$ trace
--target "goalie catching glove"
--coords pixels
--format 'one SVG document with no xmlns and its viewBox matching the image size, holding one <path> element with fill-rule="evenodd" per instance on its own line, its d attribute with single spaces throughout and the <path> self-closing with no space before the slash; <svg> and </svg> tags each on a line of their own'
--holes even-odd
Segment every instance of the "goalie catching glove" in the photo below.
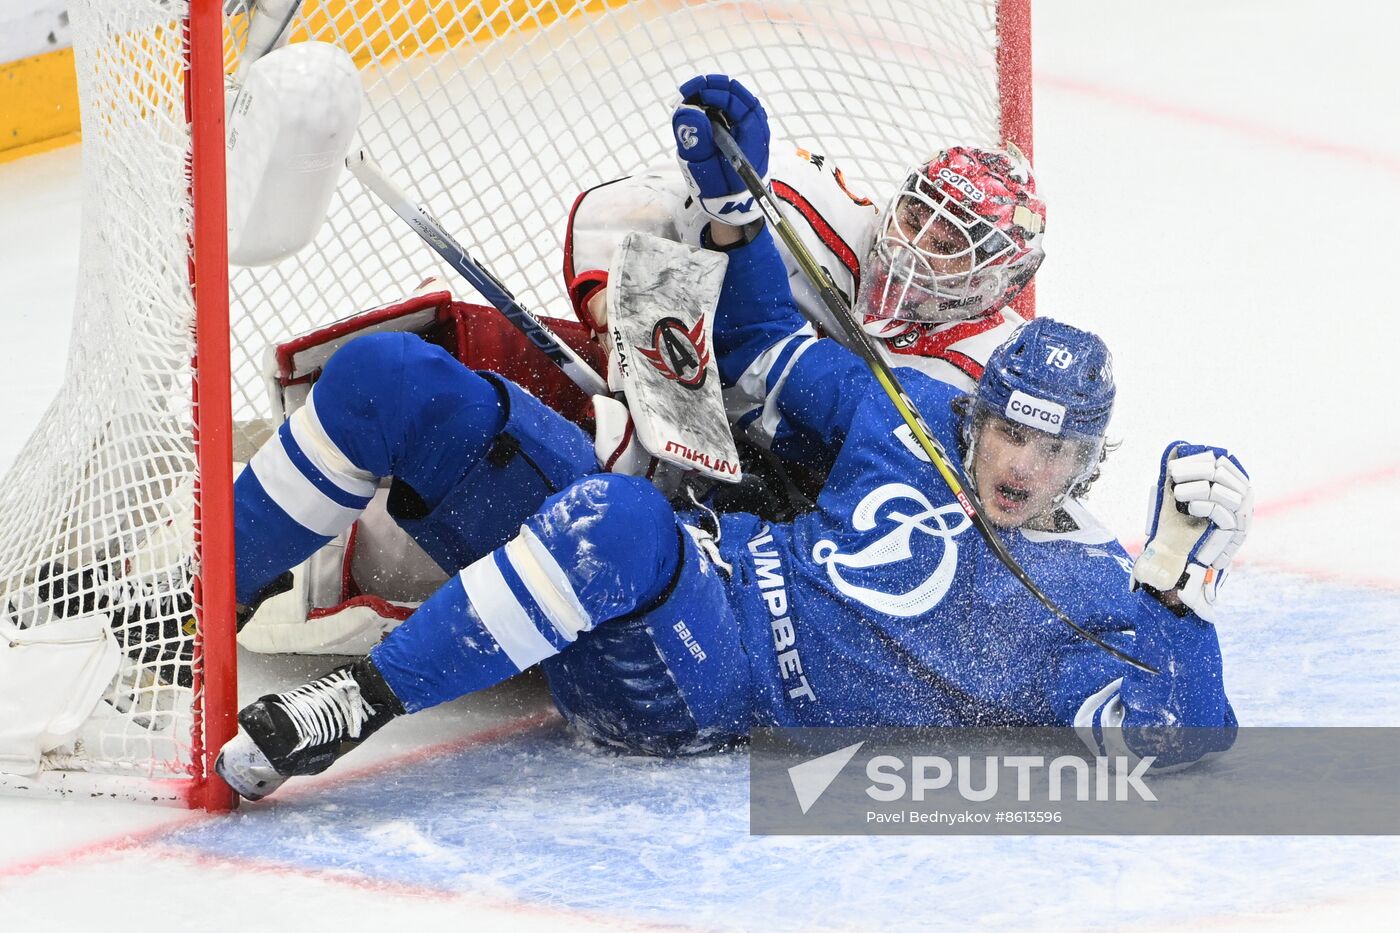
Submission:
<svg viewBox="0 0 1400 933">
<path fill-rule="evenodd" d="M 1248 475 L 1238 460 L 1223 448 L 1174 442 L 1167 446 L 1152 499 L 1146 545 L 1133 567 L 1132 586 L 1146 585 L 1162 592 L 1176 591 L 1182 602 L 1204 620 L 1214 622 L 1217 591 L 1232 560 L 1247 535 L 1252 520 L 1253 493 Z"/>
<path fill-rule="evenodd" d="M 762 210 L 715 144 L 709 114 L 714 111 L 727 123 L 730 133 L 758 174 L 767 184 L 770 134 L 766 113 L 756 97 L 737 81 L 723 75 L 704 75 L 687 80 L 680 88 L 682 102 L 673 113 L 673 128 L 682 175 L 690 191 L 706 214 L 726 225 L 741 226 L 762 218 Z"/>
</svg>

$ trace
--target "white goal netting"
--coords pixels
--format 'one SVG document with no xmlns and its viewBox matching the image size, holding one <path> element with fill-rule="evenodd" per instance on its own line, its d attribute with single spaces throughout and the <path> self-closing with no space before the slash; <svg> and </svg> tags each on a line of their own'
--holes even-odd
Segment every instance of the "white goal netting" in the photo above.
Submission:
<svg viewBox="0 0 1400 933">
<path fill-rule="evenodd" d="M 994 145 L 1001 139 L 995 0 L 305 0 L 290 41 L 320 40 L 344 47 L 359 68 L 367 100 L 357 141 L 534 310 L 556 316 L 568 313 L 560 274 L 563 222 L 579 190 L 671 157 L 669 117 L 678 81 L 700 72 L 738 75 L 764 99 L 776 136 L 823 152 L 843 165 L 852 184 L 881 201 L 910 165 L 951 141 Z M 193 443 L 194 303 L 188 254 L 192 208 L 187 165 L 191 150 L 183 82 L 185 2 L 174 0 L 77 0 L 71 5 L 82 107 L 84 198 L 79 294 L 64 386 L 0 489 L 0 609 L 20 632 L 84 614 L 104 613 L 121 651 L 122 666 L 79 734 L 47 757 L 48 769 L 126 775 L 159 782 L 198 779 L 197 669 L 192 518 L 197 473 Z M 330 217 L 312 245 L 274 267 L 231 269 L 232 408 L 246 452 L 272 416 L 260 369 L 267 346 L 291 334 L 405 294 L 433 273 L 462 293 L 466 287 L 347 174 L 334 195 Z M 233 73 L 247 28 L 250 0 L 225 0 L 225 71 Z"/>
</svg>

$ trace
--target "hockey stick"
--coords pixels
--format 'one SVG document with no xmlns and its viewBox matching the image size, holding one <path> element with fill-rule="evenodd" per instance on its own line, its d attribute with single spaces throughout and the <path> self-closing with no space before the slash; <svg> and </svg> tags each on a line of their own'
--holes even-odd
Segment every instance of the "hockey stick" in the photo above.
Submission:
<svg viewBox="0 0 1400 933">
<path fill-rule="evenodd" d="M 1159 673 L 1155 668 L 1116 648 L 1078 624 L 1040 588 L 1009 552 L 1000 538 L 984 519 L 974 490 L 964 485 L 945 449 L 936 438 L 867 333 L 855 323 L 848 302 L 784 218 L 775 198 L 768 190 L 718 116 L 711 113 L 711 124 L 717 145 L 755 199 L 769 224 L 778 234 L 841 328 L 848 344 L 872 372 L 918 443 L 997 558 L 1037 600 L 1073 631 L 1114 657 L 1150 674 Z"/>
<path fill-rule="evenodd" d="M 273 49 L 287 32 L 293 19 L 299 11 L 304 0 L 263 0 L 255 4 L 249 21 L 245 45 L 240 55 L 234 81 L 241 93 L 249 68 Z"/>
<path fill-rule="evenodd" d="M 414 204 L 369 156 L 362 148 L 346 158 L 346 166 L 369 190 L 400 217 L 455 270 L 459 273 L 491 304 L 553 362 L 587 395 L 608 395 L 607 383 L 582 358 L 521 304 L 507 288 L 488 270 L 473 259 L 422 206 Z"/>
</svg>

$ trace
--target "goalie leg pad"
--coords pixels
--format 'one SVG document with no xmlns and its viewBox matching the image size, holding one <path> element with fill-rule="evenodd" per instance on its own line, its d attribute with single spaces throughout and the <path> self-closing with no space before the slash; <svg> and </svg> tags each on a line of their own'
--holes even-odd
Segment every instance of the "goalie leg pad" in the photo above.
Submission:
<svg viewBox="0 0 1400 933">
<path fill-rule="evenodd" d="M 53 621 L 30 629 L 21 629 L 0 617 L 0 747 L 0 772 L 31 776 L 39 773 L 42 754 L 70 741 L 90 715 L 119 668 L 121 658 L 107 615 L 95 614 Z"/>
<path fill-rule="evenodd" d="M 341 49 L 325 42 L 300 42 L 267 55 L 241 73 L 244 80 L 228 116 L 228 170 L 229 262 L 246 266 L 268 265 L 289 257 L 310 243 L 322 227 L 363 107 L 364 94 L 354 61 Z"/>
</svg>

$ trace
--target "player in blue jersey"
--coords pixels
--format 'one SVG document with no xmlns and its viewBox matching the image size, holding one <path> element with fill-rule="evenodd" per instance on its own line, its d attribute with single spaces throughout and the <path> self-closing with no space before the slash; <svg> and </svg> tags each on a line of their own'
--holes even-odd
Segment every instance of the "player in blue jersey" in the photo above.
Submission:
<svg viewBox="0 0 1400 933">
<path fill-rule="evenodd" d="M 1223 688 L 1219 648 L 1211 622 L 1218 583 L 1248 528 L 1251 498 L 1246 474 L 1224 450 L 1174 443 L 1164 453 L 1148 546 L 1136 564 L 1077 500 L 1096 476 L 1115 393 L 1108 352 L 1098 337 L 1049 319 L 1034 320 L 994 353 L 971 395 L 909 370 L 905 387 L 949 452 L 956 451 L 1008 548 L 1045 590 L 1081 624 L 1162 671 L 1154 677 L 1120 663 L 1060 624 L 1002 566 L 974 530 L 861 361 L 831 340 L 818 339 L 796 311 L 770 232 L 752 226 L 733 239 L 713 337 L 722 380 L 755 415 L 740 421 L 779 456 L 819 463 L 828 475 L 814 509 L 787 523 L 769 525 L 746 513 L 677 512 L 641 478 L 598 473 L 590 439 L 509 381 L 472 371 L 410 334 L 381 334 L 357 339 L 331 358 L 308 401 L 258 453 L 236 487 L 239 599 L 245 602 L 355 519 L 381 477 L 395 478 L 389 510 L 440 565 L 457 573 L 367 656 L 300 687 L 264 697 L 241 711 L 239 735 L 224 748 L 217 769 L 241 795 L 257 800 L 292 776 L 319 772 L 390 719 L 479 690 L 540 663 L 558 708 L 577 729 L 606 744 L 658 755 L 723 748 L 757 725 L 1086 725 L 1105 753 L 1157 756 L 1161 764 L 1180 763 L 1228 745 L 1235 720 Z M 1164 741 L 1158 726 L 1217 726 L 1204 745 Z M 718 197 L 729 180 L 695 167 L 700 189 Z"/>
</svg>

